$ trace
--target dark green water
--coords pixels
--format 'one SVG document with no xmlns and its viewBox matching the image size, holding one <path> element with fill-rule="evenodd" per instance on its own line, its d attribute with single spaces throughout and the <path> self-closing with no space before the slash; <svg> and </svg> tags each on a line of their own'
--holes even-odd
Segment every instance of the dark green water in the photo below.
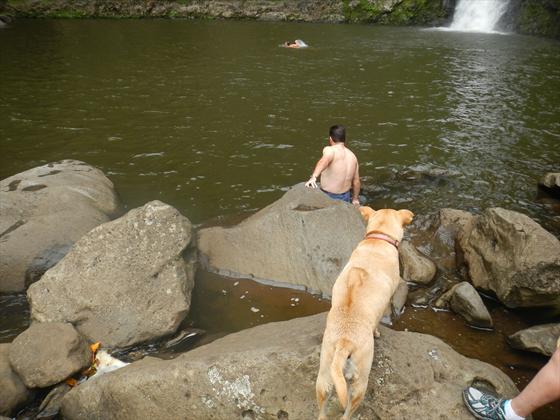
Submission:
<svg viewBox="0 0 560 420">
<path fill-rule="evenodd" d="M 421 215 L 446 206 L 475 211 L 495 205 L 527 213 L 556 234 L 560 234 L 559 210 L 537 197 L 536 183 L 544 172 L 560 170 L 560 42 L 516 35 L 475 34 L 353 25 L 234 22 L 201 22 L 178 20 L 50 20 L 20 21 L 0 31 L 0 179 L 48 162 L 68 158 L 83 160 L 100 168 L 111 178 L 128 209 L 156 198 L 173 205 L 196 224 L 223 222 L 256 211 L 280 197 L 289 186 L 307 179 L 326 142 L 328 126 L 339 122 L 348 126 L 348 144 L 359 158 L 364 189 L 362 199 L 376 207 L 406 207 Z M 243 280 L 235 287 L 230 279 L 199 273 L 190 317 L 194 326 L 208 330 L 208 339 L 257 324 L 327 310 L 329 304 L 305 293 L 259 285 Z M 429 310 L 411 309 L 394 326 L 439 335 L 459 351 L 501 367 L 522 387 L 545 360 L 508 349 L 503 337 L 531 323 L 500 308 L 494 308 L 496 334 L 471 330 L 451 314 L 436 314 Z M 1 297 L 0 341 L 9 341 L 28 324 L 28 313 L 23 294 Z M 312 46 L 302 51 L 279 48 L 280 42 L 298 37 Z M 544 411 L 538 419 L 554 419 L 553 407 Z"/>
<path fill-rule="evenodd" d="M 543 172 L 560 169 L 560 42 L 516 35 L 476 34 L 351 25 L 231 22 L 79 20 L 21 21 L 0 31 L 0 179 L 51 160 L 76 158 L 98 166 L 112 179 L 129 209 L 156 198 L 174 205 L 195 223 L 222 216 L 254 211 L 277 199 L 287 187 L 308 178 L 326 140 L 328 126 L 339 122 L 348 126 L 349 145 L 361 161 L 365 200 L 377 206 L 408 207 L 419 213 L 447 206 L 475 210 L 495 205 L 522 211 L 550 225 L 551 211 L 535 199 L 537 181 Z M 277 45 L 297 36 L 312 46 L 305 50 L 282 49 Z M 435 169 L 449 169 L 447 176 L 429 177 L 417 175 Z"/>
</svg>

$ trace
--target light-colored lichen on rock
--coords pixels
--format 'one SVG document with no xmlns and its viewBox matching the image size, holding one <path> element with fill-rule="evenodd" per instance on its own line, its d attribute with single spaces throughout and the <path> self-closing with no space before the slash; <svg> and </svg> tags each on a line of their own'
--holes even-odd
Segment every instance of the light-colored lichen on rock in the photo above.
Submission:
<svg viewBox="0 0 560 420">
<path fill-rule="evenodd" d="M 255 396 L 252 392 L 250 378 L 248 375 L 242 375 L 230 381 L 225 378 L 216 366 L 211 366 L 207 374 L 210 382 L 213 386 L 216 398 L 220 400 L 226 399 L 236 405 L 237 408 L 245 410 L 250 409 L 260 414 L 265 413 L 262 408 L 255 404 L 254 400 Z"/>
</svg>

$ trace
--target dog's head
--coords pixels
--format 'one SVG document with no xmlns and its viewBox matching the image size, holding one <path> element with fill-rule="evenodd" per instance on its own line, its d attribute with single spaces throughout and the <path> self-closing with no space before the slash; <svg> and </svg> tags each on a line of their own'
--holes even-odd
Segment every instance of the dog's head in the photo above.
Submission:
<svg viewBox="0 0 560 420">
<path fill-rule="evenodd" d="M 414 216 L 414 214 L 409 210 L 404 209 L 400 210 L 386 209 L 374 210 L 370 207 L 362 206 L 359 209 L 361 214 L 367 225 L 367 232 L 374 231 L 382 232 L 400 241 L 401 241 L 404 231 L 404 226 L 410 224 Z"/>
</svg>

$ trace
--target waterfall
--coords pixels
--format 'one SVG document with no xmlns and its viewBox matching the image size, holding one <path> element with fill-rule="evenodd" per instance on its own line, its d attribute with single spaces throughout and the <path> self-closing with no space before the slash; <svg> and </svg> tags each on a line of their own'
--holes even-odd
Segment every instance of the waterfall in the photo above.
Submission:
<svg viewBox="0 0 560 420">
<path fill-rule="evenodd" d="M 450 30 L 480 32 L 493 32 L 496 24 L 507 9 L 509 0 L 459 0 L 454 13 L 453 20 L 449 28 Z"/>
</svg>

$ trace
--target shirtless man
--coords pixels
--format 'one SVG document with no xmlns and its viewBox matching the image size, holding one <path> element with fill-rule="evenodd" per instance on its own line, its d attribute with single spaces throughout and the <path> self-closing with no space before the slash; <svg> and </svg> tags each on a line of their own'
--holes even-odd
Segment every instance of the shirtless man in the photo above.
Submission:
<svg viewBox="0 0 560 420">
<path fill-rule="evenodd" d="M 321 176 L 321 190 L 334 199 L 342 200 L 359 206 L 359 194 L 361 185 L 359 177 L 359 165 L 356 157 L 353 152 L 345 146 L 345 127 L 341 125 L 335 125 L 330 128 L 329 135 L 329 145 L 323 149 L 323 156 L 317 163 L 311 177 L 305 184 L 306 187 L 317 188 L 317 177 Z"/>
</svg>

